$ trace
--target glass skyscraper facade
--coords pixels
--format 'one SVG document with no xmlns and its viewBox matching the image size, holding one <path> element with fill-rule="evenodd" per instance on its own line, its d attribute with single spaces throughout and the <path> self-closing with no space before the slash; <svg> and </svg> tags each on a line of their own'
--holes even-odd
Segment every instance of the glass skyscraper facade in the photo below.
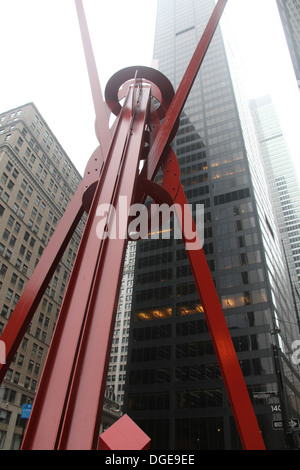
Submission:
<svg viewBox="0 0 300 470">
<path fill-rule="evenodd" d="M 297 312 L 297 323 L 300 324 L 299 320 L 300 304 L 300 189 L 299 180 L 288 147 L 275 107 L 270 96 L 266 95 L 252 100 L 250 104 L 254 122 L 267 174 L 276 215 L 279 230 L 289 268 L 289 272 L 292 285 L 294 300 Z"/>
<path fill-rule="evenodd" d="M 244 116 L 239 112 L 221 31 L 218 28 L 181 117 L 179 130 L 173 144 L 179 162 L 182 184 L 190 204 L 203 204 L 205 208 L 204 249 L 267 448 L 285 448 L 288 419 L 300 417 L 299 384 L 292 382 L 288 388 L 283 385 L 290 376 L 292 366 L 290 357 L 294 333 L 291 322 L 295 315 L 291 291 L 258 143 Z M 238 449 L 241 445 L 190 267 L 181 240 L 142 240 L 137 243 L 136 268 L 125 394 L 125 411 L 151 437 L 153 449 L 188 450 L 215 449 Z M 160 69 L 177 88 L 215 5 L 214 0 L 159 0 L 154 55 Z"/>
</svg>

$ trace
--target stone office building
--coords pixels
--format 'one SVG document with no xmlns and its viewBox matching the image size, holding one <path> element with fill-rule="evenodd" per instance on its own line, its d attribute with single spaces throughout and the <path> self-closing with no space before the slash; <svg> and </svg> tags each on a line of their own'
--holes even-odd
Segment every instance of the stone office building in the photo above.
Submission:
<svg viewBox="0 0 300 470">
<path fill-rule="evenodd" d="M 43 118 L 32 102 L 0 114 L 0 333 L 2 332 L 21 295 L 23 290 L 59 221 L 81 180 L 80 175 Z M 51 281 L 2 384 L 0 410 L 0 449 L 18 449 L 27 420 L 21 418 L 23 404 L 31 404 L 33 400 L 62 301 L 64 293 L 75 258 L 83 226 L 83 220 L 79 225 Z"/>
</svg>

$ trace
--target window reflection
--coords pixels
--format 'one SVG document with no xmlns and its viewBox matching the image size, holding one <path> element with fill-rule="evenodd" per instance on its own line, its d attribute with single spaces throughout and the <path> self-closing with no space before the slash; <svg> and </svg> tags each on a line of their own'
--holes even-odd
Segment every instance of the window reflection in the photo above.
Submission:
<svg viewBox="0 0 300 470">
<path fill-rule="evenodd" d="M 222 308 L 225 309 L 241 307 L 247 305 L 267 302 L 267 295 L 265 289 L 259 289 L 251 291 L 252 292 L 247 291 L 240 293 L 224 295 L 222 297 Z"/>
<path fill-rule="evenodd" d="M 140 310 L 135 312 L 134 317 L 134 322 L 141 321 L 158 320 L 167 318 L 171 317 L 172 313 L 172 308 L 170 307 L 160 307 L 156 308 L 151 308 Z"/>
<path fill-rule="evenodd" d="M 204 310 L 201 304 L 200 303 L 194 304 L 196 303 L 181 303 L 177 305 L 176 310 L 176 315 L 179 316 L 183 316 L 190 315 L 198 313 L 204 313 Z"/>
</svg>

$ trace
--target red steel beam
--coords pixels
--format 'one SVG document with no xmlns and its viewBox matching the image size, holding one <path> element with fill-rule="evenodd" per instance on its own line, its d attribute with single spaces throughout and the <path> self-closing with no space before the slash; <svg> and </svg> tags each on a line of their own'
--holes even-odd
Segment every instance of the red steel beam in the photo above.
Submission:
<svg viewBox="0 0 300 470">
<path fill-rule="evenodd" d="M 180 116 L 195 80 L 198 72 L 202 64 L 208 49 L 228 0 L 218 0 L 218 1 L 202 36 L 191 60 L 183 77 L 161 126 L 157 136 L 148 156 L 148 162 L 141 175 L 149 180 L 153 180 L 162 163 L 161 157 L 170 139 L 170 138 Z"/>
<path fill-rule="evenodd" d="M 96 135 L 103 151 L 103 155 L 106 156 L 111 140 L 111 133 L 110 133 L 107 109 L 104 101 L 99 78 L 95 59 L 92 46 L 82 0 L 75 0 L 78 18 L 82 39 L 87 66 L 94 106 L 96 117 Z"/>
<path fill-rule="evenodd" d="M 24 289 L 22 294 L 0 338 L 6 344 L 6 364 L 0 364 L 0 383 L 2 382 L 14 356 L 38 306 L 69 242 L 84 212 L 82 204 L 82 197 L 84 186 L 81 184 L 78 189 L 67 208 L 48 244 L 44 251 L 40 260 Z"/>
<path fill-rule="evenodd" d="M 237 356 L 226 321 L 204 252 L 196 228 L 179 176 L 180 171 L 177 158 L 170 146 L 165 152 L 162 187 L 152 182 L 147 184 L 148 193 L 156 203 L 169 205 L 174 207 L 181 230 L 184 243 L 194 278 L 214 347 L 228 396 L 244 450 L 265 450 L 265 447 Z M 143 179 L 144 188 L 146 185 Z"/>
<path fill-rule="evenodd" d="M 221 305 L 218 296 L 203 249 L 187 249 L 187 255 L 189 260 L 203 308 L 205 316 L 221 371 L 242 444 L 245 450 L 265 450 L 265 445 L 263 440 L 240 366 Z M 187 217 L 188 202 L 181 184 L 181 182 L 174 202 L 178 213 L 178 221 L 182 221 L 181 214 L 185 208 L 185 217 Z M 193 242 L 198 245 L 201 244 L 192 215 L 190 212 L 189 217 L 184 219 L 184 222 L 193 227 L 192 229 L 195 236 L 195 240 L 189 240 L 182 224 L 182 230 L 183 240 L 185 244 Z M 177 209 L 181 207 L 181 212 Z"/>
<path fill-rule="evenodd" d="M 263 441 L 245 383 L 227 325 L 203 250 L 187 250 L 187 252 L 199 294 L 202 301 L 206 318 L 227 391 L 242 443 L 245 449 L 266 449 Z M 200 68 L 226 5 L 227 0 L 219 0 L 213 12 L 201 39 L 197 47 L 160 128 L 149 154 L 147 162 L 140 176 L 153 181 L 159 169 L 168 159 L 170 152 L 167 147 L 171 136 L 183 109 L 198 72 Z M 173 200 L 183 206 L 187 201 L 180 183 L 178 187 L 178 194 L 174 193 L 173 183 L 168 189 L 172 195 Z"/>
<path fill-rule="evenodd" d="M 90 322 L 90 303 L 95 295 L 94 288 L 94 283 L 97 272 L 98 264 L 108 250 L 112 257 L 106 260 L 106 267 L 104 279 L 106 288 L 105 297 L 108 301 L 116 298 L 118 287 L 116 279 L 112 282 L 114 271 L 121 277 L 121 266 L 120 251 L 115 256 L 111 250 L 112 244 L 110 239 L 105 243 L 97 236 L 97 209 L 101 203 L 112 203 L 120 178 L 119 171 L 125 164 L 126 170 L 126 180 L 131 181 L 132 186 L 131 193 L 134 188 L 132 180 L 136 175 L 131 162 L 131 168 L 129 168 L 125 157 L 130 140 L 135 131 L 128 124 L 128 107 L 124 107 L 121 114 L 103 170 L 101 179 L 98 184 L 88 217 L 87 223 L 71 275 L 47 358 L 44 368 L 23 442 L 22 449 L 56 449 L 59 441 L 61 430 L 67 428 L 70 417 L 64 422 L 64 415 L 72 385 L 73 371 L 77 371 L 76 362 L 82 334 L 85 329 L 85 322 Z M 102 320 L 108 322 L 104 326 L 98 326 L 95 332 L 97 345 L 101 337 L 105 346 L 105 361 L 109 352 L 109 343 L 111 336 L 108 324 L 113 324 L 112 311 L 108 311 Z M 93 425 L 89 423 L 83 428 L 79 426 L 71 430 L 80 434 L 80 442 L 76 441 L 80 448 L 85 448 L 86 439 L 90 438 L 90 430 L 95 433 Z M 100 362 L 95 369 L 92 364 L 81 373 L 90 374 L 97 379 L 96 369 L 102 377 Z M 89 401 L 88 393 L 80 406 L 84 406 L 85 401 Z M 98 419 L 97 415 L 89 415 L 89 419 Z M 131 194 L 124 192 L 128 197 L 131 203 Z M 136 165 L 138 165 L 137 153 L 135 151 Z M 105 386 L 104 378 L 101 386 Z M 89 383 L 88 389 L 93 388 Z M 139 140 L 143 136 L 139 133 Z M 97 356 L 98 361 L 103 360 Z M 132 117 L 130 109 L 130 121 Z"/>
<path fill-rule="evenodd" d="M 26 286 L 15 309 L 6 326 L 0 338 L 6 345 L 6 364 L 0 364 L 0 383 L 2 382 L 14 356 L 51 279 L 72 236 L 86 208 L 83 203 L 82 199 L 86 189 L 89 189 L 89 199 L 93 197 L 95 189 L 94 183 L 99 179 L 101 168 L 110 145 L 111 138 L 106 107 L 103 97 L 95 60 L 83 6 L 82 0 L 75 0 L 80 28 L 88 70 L 96 117 L 96 133 L 101 145 L 90 159 L 88 163 L 84 178 L 67 208 L 40 260 Z"/>
<path fill-rule="evenodd" d="M 127 242 L 127 217 L 124 218 L 126 222 L 118 239 L 105 240 L 95 275 L 95 280 L 91 295 L 84 329 L 78 353 L 78 358 L 74 371 L 62 428 L 58 449 L 74 450 L 79 449 L 96 449 L 98 444 L 100 423 L 102 412 L 108 367 L 114 328 L 114 323 L 119 297 L 119 288 L 122 277 L 122 273 Z M 121 197 L 127 196 L 128 211 L 132 202 L 139 169 L 140 156 L 143 148 L 144 131 L 148 115 L 148 109 L 150 97 L 150 87 L 143 86 L 143 91 L 139 101 L 139 111 L 131 128 L 131 134 L 124 157 L 124 161 L 118 180 L 118 186 L 114 195 L 113 205 L 117 214 L 122 214 Z M 133 95 L 133 90 L 129 95 L 130 102 Z"/>
</svg>

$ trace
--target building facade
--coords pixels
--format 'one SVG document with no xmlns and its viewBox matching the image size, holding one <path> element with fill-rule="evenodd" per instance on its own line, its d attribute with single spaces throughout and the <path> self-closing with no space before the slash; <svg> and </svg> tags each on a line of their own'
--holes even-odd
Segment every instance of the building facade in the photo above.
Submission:
<svg viewBox="0 0 300 470">
<path fill-rule="evenodd" d="M 205 208 L 204 249 L 251 398 L 266 445 L 270 449 L 283 448 L 289 445 L 288 418 L 299 418 L 299 383 L 285 381 L 292 375 L 291 346 L 295 336 L 292 325 L 295 320 L 294 304 L 281 244 L 258 143 L 245 115 L 240 114 L 220 27 L 218 28 L 181 117 L 180 128 L 173 143 L 179 162 L 182 182 L 189 204 L 203 204 Z M 158 240 L 138 241 L 125 395 L 125 411 L 152 438 L 152 449 L 189 450 L 216 449 L 238 449 L 241 445 L 221 375 L 186 254 L 181 240 Z M 214 0 L 159 0 L 154 52 L 159 68 L 177 88 L 215 5 Z"/>
<path fill-rule="evenodd" d="M 126 254 L 120 292 L 113 338 L 107 380 L 107 387 L 113 390 L 116 401 L 119 405 L 121 411 L 123 409 L 124 401 L 124 394 L 126 378 L 126 371 L 128 348 L 129 335 L 132 301 L 133 284 L 134 280 L 136 244 L 134 241 L 129 241 Z"/>
<path fill-rule="evenodd" d="M 300 5 L 298 0 L 277 0 L 278 9 L 279 11 L 289 50 L 299 88 L 300 90 L 300 22 Z"/>
<path fill-rule="evenodd" d="M 299 179 L 288 148 L 275 107 L 269 95 L 252 100 L 250 104 L 254 123 L 258 138 L 265 166 L 276 216 L 278 226 L 288 264 L 291 281 L 294 300 L 296 307 L 296 322 L 300 328 L 299 318 L 300 306 L 300 190 Z"/>
<path fill-rule="evenodd" d="M 30 103 L 0 114 L 0 217 L 1 221 L 0 240 L 0 333 L 2 332 L 23 290 L 71 198 L 78 187 L 81 177 L 47 124 L 33 103 Z M 70 273 L 73 265 L 80 240 L 84 222 L 81 221 L 51 281 L 2 384 L 0 419 L 0 449 L 18 449 L 28 420 L 21 417 L 23 404 L 32 404 L 35 394 Z"/>
</svg>

